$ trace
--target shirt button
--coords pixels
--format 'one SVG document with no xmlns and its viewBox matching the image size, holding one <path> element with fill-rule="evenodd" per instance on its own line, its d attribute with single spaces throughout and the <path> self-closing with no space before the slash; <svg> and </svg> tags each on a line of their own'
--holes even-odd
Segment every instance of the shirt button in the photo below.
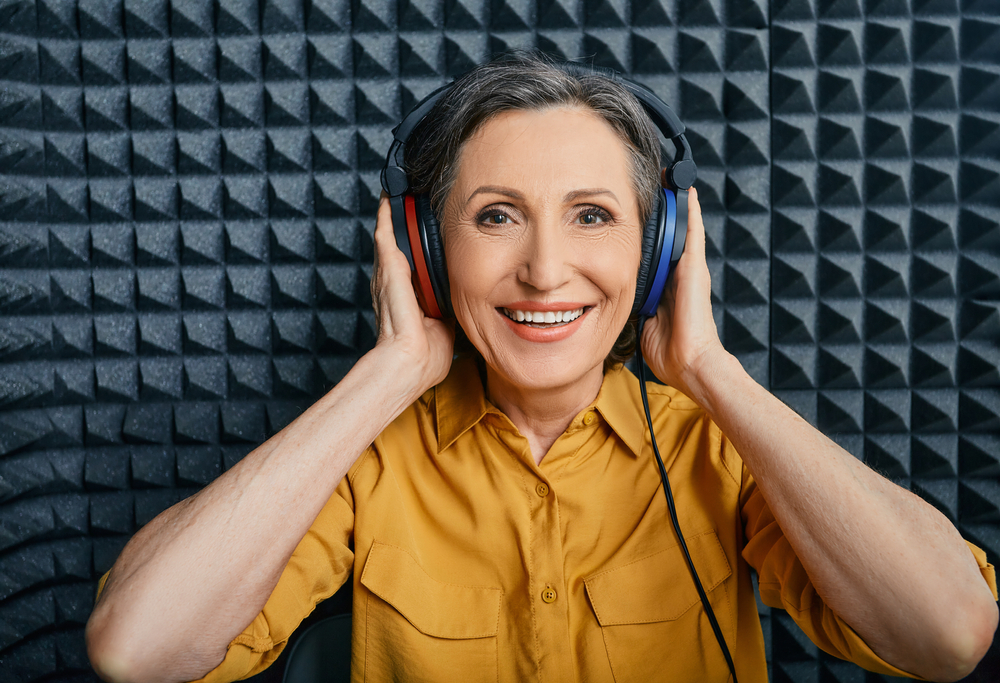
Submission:
<svg viewBox="0 0 1000 683">
<path fill-rule="evenodd" d="M 590 426 L 595 422 L 596 418 L 593 412 L 588 412 L 584 417 L 583 421 L 585 425 Z"/>
<path fill-rule="evenodd" d="M 543 497 L 547 496 L 549 492 L 549 488 L 544 482 L 539 482 L 536 486 L 536 492 L 538 496 Z"/>
<path fill-rule="evenodd" d="M 557 598 L 557 594 L 554 588 L 549 585 L 547 585 L 543 590 L 541 594 L 542 599 L 544 603 L 550 604 L 554 602 Z"/>
</svg>

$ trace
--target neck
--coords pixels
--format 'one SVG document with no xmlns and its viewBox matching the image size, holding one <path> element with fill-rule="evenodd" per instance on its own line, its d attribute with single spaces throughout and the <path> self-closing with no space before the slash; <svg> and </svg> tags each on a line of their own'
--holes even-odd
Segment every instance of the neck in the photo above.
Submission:
<svg viewBox="0 0 1000 683">
<path fill-rule="evenodd" d="M 600 390 L 603 380 L 603 364 L 600 364 L 579 379 L 567 385 L 540 389 L 520 387 L 510 383 L 487 365 L 487 397 L 496 406 L 505 413 L 517 429 L 528 440 L 534 460 L 538 465 L 557 439 L 567 428 L 578 413 L 593 402 Z"/>
</svg>

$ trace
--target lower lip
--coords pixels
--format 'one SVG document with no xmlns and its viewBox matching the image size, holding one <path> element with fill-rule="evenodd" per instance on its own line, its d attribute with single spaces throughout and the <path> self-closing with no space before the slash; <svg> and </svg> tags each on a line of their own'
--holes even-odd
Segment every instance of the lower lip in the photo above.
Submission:
<svg viewBox="0 0 1000 683">
<path fill-rule="evenodd" d="M 590 310 L 588 308 L 583 314 L 571 322 L 550 328 L 539 328 L 515 322 L 499 310 L 496 311 L 503 319 L 515 334 L 526 341 L 541 343 L 557 342 L 566 339 L 578 330 Z"/>
</svg>

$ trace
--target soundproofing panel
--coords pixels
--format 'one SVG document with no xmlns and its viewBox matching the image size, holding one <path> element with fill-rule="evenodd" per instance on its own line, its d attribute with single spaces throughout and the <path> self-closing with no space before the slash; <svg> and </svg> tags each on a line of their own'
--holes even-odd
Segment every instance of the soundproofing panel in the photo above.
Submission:
<svg viewBox="0 0 1000 683">
<path fill-rule="evenodd" d="M 420 97 L 500 51 L 528 47 L 617 69 L 646 84 L 675 107 L 686 124 L 699 167 L 716 317 L 723 340 L 753 376 L 848 450 L 939 508 L 996 563 L 1000 550 L 1000 68 L 1000 23 L 991 0 L 316 0 L 0 0 L 0 680 L 93 682 L 82 639 L 97 580 L 138 527 L 220 475 L 334 385 L 375 341 L 369 294 L 378 176 L 396 122 Z M 760 607 L 774 681 L 888 681 L 818 652 L 781 611 Z"/>
<path fill-rule="evenodd" d="M 1000 115 L 999 26 L 995 4 L 930 0 L 819 0 L 774 1 L 771 14 L 771 190 L 772 222 L 770 382 L 774 392 L 857 457 L 936 506 L 993 559 L 1000 553 L 1000 464 L 998 375 L 1000 236 L 996 222 L 1000 203 Z M 783 615 L 773 621 L 775 680 L 846 680 L 842 664 L 816 654 L 800 636 L 793 647 L 795 627 Z"/>
</svg>

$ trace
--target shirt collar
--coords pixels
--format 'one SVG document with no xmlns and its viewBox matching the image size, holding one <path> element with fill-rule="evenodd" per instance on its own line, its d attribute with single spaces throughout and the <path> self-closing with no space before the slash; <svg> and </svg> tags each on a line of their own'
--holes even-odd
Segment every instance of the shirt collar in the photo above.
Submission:
<svg viewBox="0 0 1000 683">
<path fill-rule="evenodd" d="M 472 358 L 458 358 L 453 362 L 451 370 L 445 380 L 435 387 L 435 413 L 438 436 L 438 453 L 444 451 L 488 413 L 500 413 L 497 409 L 487 402 L 478 367 Z M 639 390 L 639 382 L 627 368 L 620 366 L 606 372 L 599 394 L 592 405 L 622 441 L 635 456 L 640 456 L 647 441 L 646 434 L 647 427 Z"/>
<path fill-rule="evenodd" d="M 625 366 L 619 366 L 606 372 L 602 386 L 594 406 L 611 428 L 635 456 L 641 456 L 647 441 L 647 425 L 641 399 L 639 381 Z"/>
<path fill-rule="evenodd" d="M 445 380 L 434 388 L 438 444 L 438 453 L 442 452 L 491 410 L 487 403 L 478 367 L 474 359 L 464 357 L 455 359 Z"/>
</svg>

